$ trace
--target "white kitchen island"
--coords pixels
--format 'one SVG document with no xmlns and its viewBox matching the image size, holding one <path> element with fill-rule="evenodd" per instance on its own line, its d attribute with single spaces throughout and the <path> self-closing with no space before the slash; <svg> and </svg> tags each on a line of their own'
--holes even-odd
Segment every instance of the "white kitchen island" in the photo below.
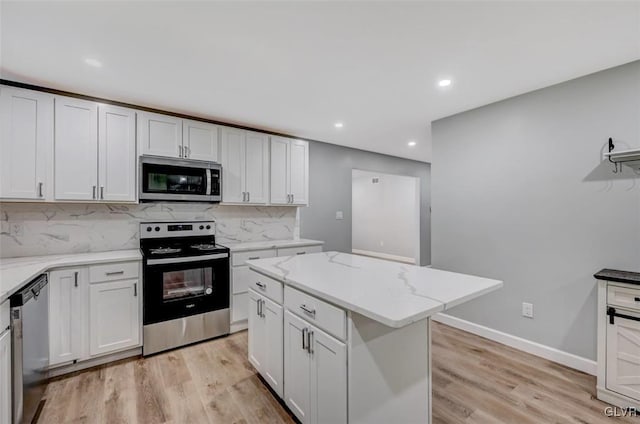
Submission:
<svg viewBox="0 0 640 424">
<path fill-rule="evenodd" d="M 502 287 L 501 281 L 336 252 L 323 253 L 247 261 L 251 271 L 249 317 L 249 360 L 302 423 L 427 423 L 431 422 L 430 316 Z"/>
</svg>

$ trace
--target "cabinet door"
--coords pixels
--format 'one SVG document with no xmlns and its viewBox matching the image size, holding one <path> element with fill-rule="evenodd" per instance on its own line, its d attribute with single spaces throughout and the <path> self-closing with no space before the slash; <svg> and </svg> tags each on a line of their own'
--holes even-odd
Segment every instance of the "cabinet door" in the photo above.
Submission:
<svg viewBox="0 0 640 424">
<path fill-rule="evenodd" d="M 291 140 L 290 145 L 290 193 L 292 196 L 292 203 L 299 205 L 308 205 L 309 167 L 309 146 L 308 142 L 299 140 Z"/>
<path fill-rule="evenodd" d="M 222 198 L 223 202 L 236 203 L 242 203 L 245 198 L 244 194 L 245 190 L 244 180 L 245 154 L 245 131 L 227 127 L 221 127 L 221 160 L 223 176 L 223 183 Z"/>
<path fill-rule="evenodd" d="M 12 399 L 11 395 L 12 391 L 12 383 L 11 348 L 11 331 L 5 331 L 3 335 L 1 328 L 0 333 L 0 415 L 0 424 L 11 424 L 12 420 Z"/>
<path fill-rule="evenodd" d="M 619 317 L 615 317 L 614 324 L 607 323 L 606 334 L 607 332 L 606 353 L 606 387 L 610 390 L 630 397 L 634 399 L 640 399 L 640 322 Z M 628 312 L 624 314 L 635 315 L 639 315 Z"/>
<path fill-rule="evenodd" d="M 265 134 L 250 132 L 246 132 L 246 141 L 245 190 L 247 193 L 247 203 L 256 204 L 266 204 L 268 201 L 268 193 L 269 163 L 268 138 Z"/>
<path fill-rule="evenodd" d="M 308 351 L 303 346 L 304 336 L 310 327 L 306 322 L 285 310 L 284 319 L 284 380 L 286 383 L 284 389 L 285 396 L 284 397 L 285 402 L 290 409 L 303 424 L 310 423 L 310 360 Z"/>
<path fill-rule="evenodd" d="M 43 93 L 1 86 L 0 91 L 0 198 L 31 199 L 43 199 L 45 195 L 47 171 L 49 169 L 47 149 L 52 149 L 53 139 L 53 97 Z"/>
<path fill-rule="evenodd" d="M 284 395 L 283 390 L 283 307 L 262 296 L 262 306 L 261 311 L 265 322 L 264 329 L 266 336 L 266 345 L 265 356 L 263 360 L 263 369 L 261 374 L 281 399 Z"/>
<path fill-rule="evenodd" d="M 208 161 L 218 162 L 218 147 L 219 149 L 218 137 L 219 127 L 209 123 L 191 120 L 183 120 L 183 145 L 185 149 L 185 156 L 191 159 L 203 160 Z"/>
<path fill-rule="evenodd" d="M 311 390 L 311 418 L 310 422 L 314 424 L 329 423 L 347 423 L 347 372 L 346 345 L 315 327 L 311 327 L 310 331 L 311 347 L 311 380 L 310 384 Z"/>
<path fill-rule="evenodd" d="M 106 105 L 99 107 L 99 196 L 100 200 L 113 201 L 136 201 L 136 147 L 135 124 L 135 112 L 132 110 Z"/>
<path fill-rule="evenodd" d="M 91 356 L 108 353 L 130 347 L 138 346 L 140 341 L 140 335 L 139 301 L 138 292 L 139 284 L 137 279 L 99 283 L 90 285 L 89 308 L 90 319 L 89 324 L 90 352 Z"/>
<path fill-rule="evenodd" d="M 84 313 L 86 302 L 86 294 L 87 274 L 85 267 L 84 268 L 68 269 L 49 272 L 49 329 L 50 351 L 50 365 L 55 365 L 80 359 L 82 355 L 83 337 L 83 329 L 82 322 L 86 323 Z"/>
<path fill-rule="evenodd" d="M 289 166 L 290 140 L 280 137 L 271 137 L 270 144 L 270 204 L 290 204 Z"/>
<path fill-rule="evenodd" d="M 54 150 L 55 200 L 91 200 L 97 198 L 98 158 L 98 123 L 97 104 L 92 102 L 69 98 L 55 97 L 55 131 Z"/>
<path fill-rule="evenodd" d="M 182 141 L 182 119 L 171 116 L 152 113 L 138 113 L 139 140 L 142 154 L 178 158 L 183 156 Z"/>
<path fill-rule="evenodd" d="M 249 302 L 248 306 L 249 310 L 248 323 L 248 357 L 250 362 L 256 369 L 259 373 L 263 373 L 266 351 L 267 335 L 265 325 L 265 320 L 260 315 L 259 310 L 263 297 L 260 295 L 250 290 L 248 294 Z"/>
</svg>

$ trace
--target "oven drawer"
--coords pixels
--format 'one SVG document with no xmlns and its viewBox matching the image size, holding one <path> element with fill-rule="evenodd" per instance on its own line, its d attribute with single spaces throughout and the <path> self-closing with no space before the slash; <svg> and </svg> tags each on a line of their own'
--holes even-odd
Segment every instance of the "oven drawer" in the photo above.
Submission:
<svg viewBox="0 0 640 424">
<path fill-rule="evenodd" d="M 618 306 L 633 310 L 637 310 L 640 311 L 640 288 L 637 289 L 626 286 L 620 286 L 609 283 L 607 291 L 607 304 L 613 306 Z"/>
<path fill-rule="evenodd" d="M 295 247 L 285 248 L 279 248 L 277 252 L 279 256 L 286 256 L 301 255 L 315 253 L 322 252 L 322 246 L 316 246 Z"/>
<path fill-rule="evenodd" d="M 276 280 L 251 270 L 250 273 L 249 288 L 251 288 L 257 292 L 269 298 L 279 304 L 283 304 L 283 284 Z"/>
<path fill-rule="evenodd" d="M 247 260 L 251 260 L 276 257 L 276 253 L 275 249 L 266 249 L 262 250 L 259 250 L 243 252 L 232 253 L 232 266 L 239 266 L 244 265 Z"/>
<path fill-rule="evenodd" d="M 89 277 L 90 283 L 137 278 L 139 275 L 140 262 L 136 261 L 131 261 L 129 262 L 123 262 L 99 265 L 94 265 L 89 267 Z"/>
<path fill-rule="evenodd" d="M 305 293 L 287 286 L 285 289 L 285 305 L 288 310 L 320 328 L 325 330 L 334 336 L 343 340 L 346 340 L 346 312 L 339 308 Z"/>
</svg>

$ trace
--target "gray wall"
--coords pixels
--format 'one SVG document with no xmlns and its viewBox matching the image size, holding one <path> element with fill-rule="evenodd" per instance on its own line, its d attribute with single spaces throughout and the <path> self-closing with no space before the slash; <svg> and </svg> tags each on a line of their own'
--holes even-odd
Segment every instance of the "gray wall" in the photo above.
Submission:
<svg viewBox="0 0 640 424">
<path fill-rule="evenodd" d="M 591 275 L 604 267 L 640 271 L 640 187 L 638 175 L 626 166 L 622 174 L 612 174 L 612 165 L 601 159 L 608 137 L 613 137 L 619 149 L 640 147 L 640 60 L 632 63 L 527 94 L 441 120 L 433 122 L 432 246 L 434 267 L 501 279 L 505 282 L 504 289 L 452 310 L 452 315 L 590 359 L 596 359 L 596 282 Z M 524 300 L 534 304 L 534 319 L 521 317 L 521 304 Z"/>
<path fill-rule="evenodd" d="M 420 224 L 421 228 L 420 255 L 422 265 L 430 264 L 431 255 L 430 248 L 430 164 L 319 142 L 310 142 L 310 206 L 305 208 L 300 208 L 300 237 L 325 240 L 325 249 L 351 253 L 352 244 L 351 211 L 352 169 L 356 169 L 393 174 L 420 177 L 421 203 Z M 335 220 L 336 211 L 344 211 L 344 220 Z"/>
</svg>

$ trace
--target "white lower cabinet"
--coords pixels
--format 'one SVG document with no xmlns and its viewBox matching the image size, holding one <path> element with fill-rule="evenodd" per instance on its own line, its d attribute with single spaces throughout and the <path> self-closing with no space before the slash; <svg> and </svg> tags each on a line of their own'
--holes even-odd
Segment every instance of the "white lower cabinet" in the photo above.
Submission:
<svg viewBox="0 0 640 424">
<path fill-rule="evenodd" d="M 49 316 L 50 366 L 55 367 L 88 360 L 104 355 L 140 346 L 141 342 L 141 294 L 139 280 L 140 261 L 130 261 L 54 270 L 49 273 Z"/>
<path fill-rule="evenodd" d="M 347 349 L 346 344 L 336 339 L 304 320 L 296 316 L 287 310 L 284 319 L 284 360 L 285 402 L 296 416 L 303 424 L 312 423 L 347 423 Z"/>
<path fill-rule="evenodd" d="M 84 355 L 83 348 L 84 340 L 83 323 L 86 323 L 86 296 L 88 271 L 86 267 L 73 268 L 51 271 L 49 275 L 49 317 L 50 365 L 53 366 L 78 360 Z"/>
<path fill-rule="evenodd" d="M 90 339 L 89 344 L 90 355 L 99 355 L 126 348 L 137 346 L 140 342 L 140 329 L 138 287 L 139 283 L 137 279 L 129 280 L 97 283 L 90 285 L 89 296 L 89 309 L 90 313 L 89 326 Z"/>
<path fill-rule="evenodd" d="M 11 386 L 12 381 L 11 368 L 11 332 L 0 329 L 0 424 L 11 424 L 12 399 L 11 394 L 12 393 Z"/>
<path fill-rule="evenodd" d="M 283 307 L 255 292 L 249 289 L 249 339 L 248 348 L 249 360 L 265 379 L 275 392 L 281 397 L 283 396 Z"/>
</svg>

